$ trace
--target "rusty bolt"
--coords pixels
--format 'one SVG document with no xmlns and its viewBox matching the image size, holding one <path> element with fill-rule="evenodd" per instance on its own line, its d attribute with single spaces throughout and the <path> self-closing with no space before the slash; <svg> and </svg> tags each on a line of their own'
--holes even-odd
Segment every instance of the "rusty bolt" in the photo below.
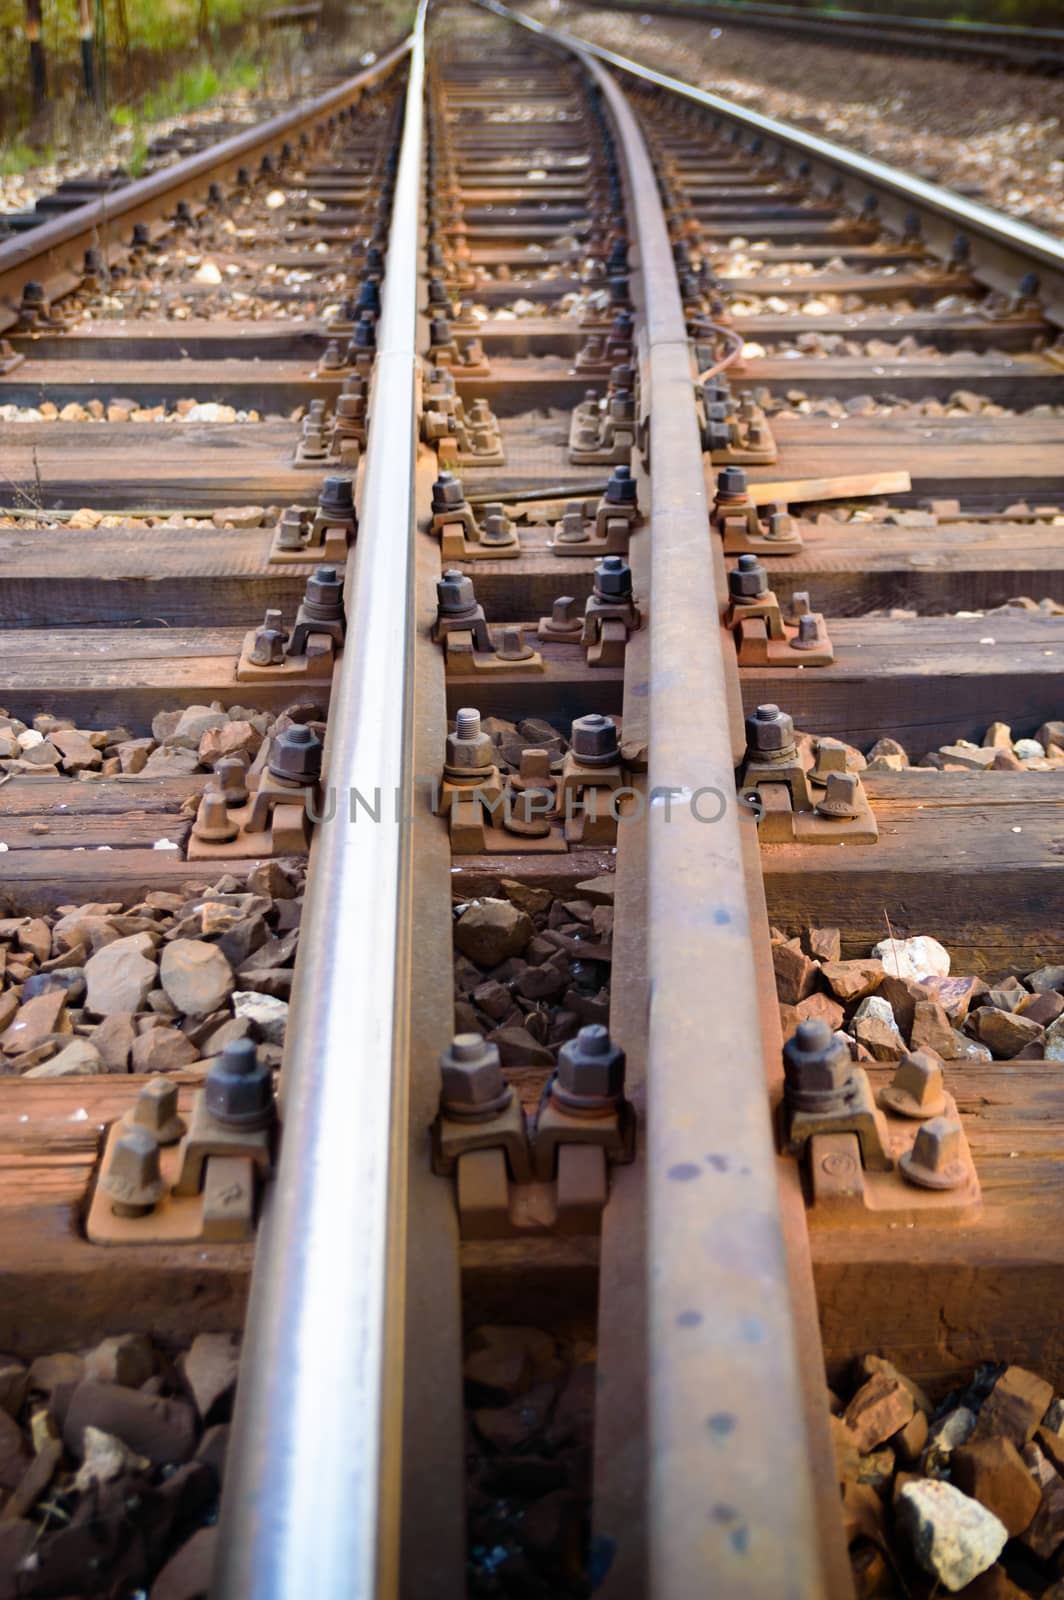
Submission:
<svg viewBox="0 0 1064 1600">
<path fill-rule="evenodd" d="M 462 708 L 457 711 L 455 731 L 447 735 L 446 743 L 445 768 L 461 773 L 490 770 L 495 764 L 495 747 L 490 736 L 482 731 L 479 711 L 474 708 Z"/>
<path fill-rule="evenodd" d="M 256 1131 L 271 1125 L 275 1112 L 270 1069 L 260 1062 L 255 1044 L 249 1038 L 231 1042 L 208 1071 L 205 1088 L 206 1109 L 213 1119 L 224 1126 L 249 1131 Z"/>
<path fill-rule="evenodd" d="M 608 504 L 635 506 L 637 497 L 636 486 L 629 467 L 621 465 L 614 468 L 607 483 L 605 498 Z"/>
<path fill-rule="evenodd" d="M 617 391 L 610 402 L 609 409 L 610 417 L 616 421 L 632 421 L 635 417 L 635 402 L 630 392 L 622 389 Z"/>
<path fill-rule="evenodd" d="M 812 775 L 815 781 L 825 783 L 831 773 L 844 773 L 846 769 L 846 750 L 844 744 L 839 740 L 824 737 L 817 739 L 815 763 Z"/>
<path fill-rule="evenodd" d="M 280 630 L 264 626 L 256 631 L 249 654 L 251 663 L 257 666 L 271 666 L 281 664 L 284 659 L 285 634 Z"/>
<path fill-rule="evenodd" d="M 448 292 L 443 282 L 438 278 L 432 277 L 429 282 L 428 289 L 428 302 L 430 306 L 444 306 L 448 304 L 449 300 Z"/>
<path fill-rule="evenodd" d="M 109 1165 L 101 1177 L 100 1186 L 111 1198 L 111 1209 L 117 1217 L 135 1217 L 149 1214 L 165 1193 L 165 1184 L 161 1174 L 159 1142 L 148 1127 L 133 1125 L 120 1135 L 112 1149 Z"/>
<path fill-rule="evenodd" d="M 790 541 L 794 539 L 794 525 L 793 520 L 785 504 L 781 502 L 773 502 L 766 509 L 765 521 L 768 538 Z"/>
<path fill-rule="evenodd" d="M 364 395 L 352 393 L 343 393 L 337 397 L 335 412 L 335 419 L 345 421 L 360 421 L 364 419 L 366 410 L 366 403 Z"/>
<path fill-rule="evenodd" d="M 563 1104 L 592 1105 L 596 1102 L 614 1105 L 624 1092 L 626 1053 L 611 1040 L 608 1028 L 599 1023 L 581 1027 L 576 1037 L 562 1045 L 558 1057 L 558 1073 L 551 1092 Z"/>
<path fill-rule="evenodd" d="M 227 806 L 234 808 L 244 805 L 248 802 L 247 772 L 246 763 L 237 756 L 220 758 L 215 766 L 214 771 L 218 786 L 218 791 L 223 797 Z"/>
<path fill-rule="evenodd" d="M 522 628 L 518 625 L 507 625 L 502 628 L 495 646 L 495 652 L 498 658 L 505 661 L 518 661 L 531 659 L 535 652 L 525 641 Z"/>
<path fill-rule="evenodd" d="M 815 808 L 818 815 L 839 820 L 849 820 L 858 816 L 860 809 L 858 794 L 858 779 L 856 773 L 845 773 L 832 772 L 828 774 L 824 795 L 817 803 Z"/>
<path fill-rule="evenodd" d="M 587 542 L 590 538 L 590 532 L 586 525 L 581 501 L 571 501 L 566 504 L 557 538 L 560 543 L 578 543 Z"/>
<path fill-rule="evenodd" d="M 468 1119 L 488 1119 L 506 1108 L 512 1100 L 512 1090 L 504 1080 L 498 1047 L 475 1033 L 464 1033 L 454 1036 L 450 1045 L 439 1057 L 441 1077 L 441 1107 L 446 1114 Z"/>
<path fill-rule="evenodd" d="M 324 516 L 334 515 L 346 519 L 354 518 L 353 482 L 349 477 L 330 476 L 325 478 L 319 497 L 318 507 Z"/>
<path fill-rule="evenodd" d="M 236 838 L 239 830 L 236 822 L 229 817 L 225 796 L 218 790 L 208 789 L 203 792 L 192 831 L 194 836 L 205 843 L 225 844 Z"/>
<path fill-rule="evenodd" d="M 451 472 L 443 471 L 437 477 L 432 486 L 432 511 L 435 516 L 462 507 L 465 503 L 465 495 L 461 480 Z"/>
<path fill-rule="evenodd" d="M 819 621 L 815 614 L 808 612 L 798 617 L 798 633 L 790 642 L 792 648 L 799 650 L 815 650 L 821 645 L 821 633 Z"/>
<path fill-rule="evenodd" d="M 274 777 L 304 786 L 312 785 L 320 777 L 322 764 L 322 743 L 308 725 L 297 724 L 286 729 L 273 739 L 269 755 L 269 771 Z"/>
<path fill-rule="evenodd" d="M 626 276 L 617 275 L 609 277 L 609 300 L 611 305 L 626 306 L 629 298 L 629 284 Z"/>
<path fill-rule="evenodd" d="M 85 277 L 95 277 L 102 271 L 102 258 L 99 250 L 95 247 L 89 247 L 84 252 L 82 270 Z"/>
<path fill-rule="evenodd" d="M 448 318 L 440 316 L 432 318 L 430 322 L 430 343 L 432 347 L 446 346 L 452 343 L 452 337 L 450 324 Z"/>
<path fill-rule="evenodd" d="M 747 602 L 759 599 L 770 591 L 766 572 L 756 555 L 747 553 L 739 555 L 737 566 L 728 573 L 729 594 L 732 601 Z"/>
<path fill-rule="evenodd" d="M 587 767 L 604 767 L 617 764 L 620 752 L 616 725 L 612 717 L 599 713 L 591 713 L 572 721 L 570 741 L 572 752 L 580 765 Z"/>
<path fill-rule="evenodd" d="M 190 205 L 187 199 L 182 199 L 177 202 L 175 213 L 175 223 L 179 226 L 184 227 L 191 226 L 193 222 L 193 216 Z"/>
<path fill-rule="evenodd" d="M 148 247 L 151 242 L 150 226 L 145 222 L 136 222 L 133 227 L 132 238 L 132 244 L 134 248 Z"/>
<path fill-rule="evenodd" d="M 23 286 L 20 306 L 22 310 L 46 311 L 48 304 L 43 284 L 35 280 L 29 280 Z"/>
<path fill-rule="evenodd" d="M 338 341 L 330 340 L 327 344 L 319 359 L 318 368 L 323 371 L 341 369 L 346 363 L 340 351 Z"/>
<path fill-rule="evenodd" d="M 793 719 L 775 704 L 767 703 L 757 707 L 754 714 L 746 718 L 745 726 L 748 756 L 788 758 L 793 757 L 795 750 L 795 739 Z"/>
<path fill-rule="evenodd" d="M 606 555 L 594 569 L 594 590 L 597 597 L 613 601 L 625 601 L 632 597 L 632 573 L 630 567 L 621 555 Z"/>
<path fill-rule="evenodd" d="M 505 512 L 504 507 L 500 504 L 493 503 L 484 507 L 484 513 L 480 531 L 482 544 L 492 544 L 507 545 L 513 543 L 513 531 Z"/>
<path fill-rule="evenodd" d="M 269 608 L 264 612 L 263 629 L 273 630 L 281 634 L 283 638 L 287 639 L 288 633 L 283 624 L 283 614 L 280 608 Z"/>
<path fill-rule="evenodd" d="M 910 1118 L 927 1119 L 941 1114 L 945 1103 L 942 1064 L 936 1056 L 926 1051 L 912 1051 L 903 1055 L 895 1071 L 891 1084 L 880 1092 L 879 1101 L 884 1108 Z"/>
<path fill-rule="evenodd" d="M 304 528 L 304 516 L 299 507 L 284 508 L 278 525 L 277 538 L 277 548 L 284 550 L 298 550 L 302 547 Z"/>
<path fill-rule="evenodd" d="M 785 1097 L 788 1107 L 794 1110 L 820 1112 L 842 1109 L 853 1078 L 854 1066 L 847 1044 L 821 1019 L 809 1019 L 799 1023 L 794 1034 L 784 1045 Z"/>
<path fill-rule="evenodd" d="M 577 609 L 577 602 L 574 597 L 563 596 L 556 598 L 552 605 L 551 626 L 554 631 L 568 630 L 575 633 L 582 630 L 582 622 Z"/>
<path fill-rule="evenodd" d="M 438 612 L 439 617 L 462 617 L 471 616 L 478 608 L 472 579 L 455 569 L 447 569 L 436 585 Z"/>
<path fill-rule="evenodd" d="M 791 596 L 788 609 L 789 620 L 793 622 L 799 622 L 802 617 L 810 613 L 811 609 L 809 591 L 794 591 Z"/>
<path fill-rule="evenodd" d="M 176 1083 L 162 1077 L 155 1077 L 140 1088 L 134 1106 L 132 1116 L 133 1125 L 145 1127 L 154 1135 L 160 1145 L 170 1145 L 176 1143 L 186 1131 L 185 1121 L 178 1113 L 178 1095 Z"/>
<path fill-rule="evenodd" d="M 307 617 L 314 621 L 325 622 L 342 621 L 344 616 L 343 593 L 343 580 L 333 566 L 319 566 L 306 581 L 303 603 L 303 609 Z"/>
<path fill-rule="evenodd" d="M 954 1118 L 938 1116 L 923 1123 L 918 1130 L 913 1147 L 901 1155 L 899 1163 L 903 1176 L 917 1186 L 939 1190 L 953 1189 L 964 1183 L 967 1177 L 967 1168 L 962 1155 L 962 1135 L 960 1122 Z"/>
</svg>

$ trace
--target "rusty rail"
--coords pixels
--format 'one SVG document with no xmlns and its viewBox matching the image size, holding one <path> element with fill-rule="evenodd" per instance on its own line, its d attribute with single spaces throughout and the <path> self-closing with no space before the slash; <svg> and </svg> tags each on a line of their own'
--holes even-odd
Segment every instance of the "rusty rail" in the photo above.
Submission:
<svg viewBox="0 0 1064 1600">
<path fill-rule="evenodd" d="M 233 176 L 239 168 L 277 150 L 294 134 L 341 111 L 357 101 L 363 91 L 400 66 L 412 48 L 409 37 L 394 46 L 369 68 L 300 106 L 179 161 L 173 165 L 84 205 L 0 245 L 0 333 L 13 325 L 23 285 L 28 279 L 44 281 L 52 296 L 74 289 L 82 277 L 84 251 L 93 247 L 105 250 L 126 244 L 134 223 L 160 216 L 180 200 L 204 195 L 210 182 Z"/>
<path fill-rule="evenodd" d="M 410 832 L 392 801 L 409 784 L 415 433 L 415 337 L 426 5 L 422 0 L 412 38 L 403 138 L 387 257 L 347 647 L 332 696 L 327 782 L 336 794 L 337 816 L 318 830 L 285 1065 L 282 1148 L 277 1180 L 258 1246 L 230 1472 L 227 1479 L 214 1593 L 225 1599 L 394 1595 L 398 1579 L 403 1326 L 402 1211 L 405 1191 Z M 348 809 L 354 791 L 385 797 L 379 825 Z"/>
<path fill-rule="evenodd" d="M 833 203 L 851 206 L 856 213 L 869 206 L 882 227 L 901 238 L 918 236 L 931 253 L 949 261 L 961 240 L 967 268 L 984 283 L 1007 294 L 1037 293 L 1046 317 L 1064 328 L 1064 240 L 879 161 L 752 110 L 590 42 L 559 33 L 555 36 L 638 83 L 657 87 L 698 103 L 746 136 L 745 146 L 766 162 L 777 161 L 779 173 L 806 182 L 811 193 L 830 197 Z"/>
<path fill-rule="evenodd" d="M 716 1596 L 822 1596 L 830 1591 L 812 1491 L 799 1348 L 808 1331 L 798 1327 L 793 1306 L 764 1070 L 759 995 L 728 712 L 727 677 L 720 638 L 700 439 L 691 403 L 691 357 L 669 239 L 649 154 L 624 94 L 579 42 L 511 12 L 495 0 L 480 0 L 492 11 L 577 54 L 601 89 L 615 123 L 627 170 L 641 272 L 651 290 L 646 307 L 651 438 L 651 625 L 647 947 L 649 987 L 646 1306 L 648 1425 L 646 1486 L 647 1590 L 658 1600 L 687 1600 L 711 1582 Z M 728 999 L 708 1017 L 691 996 L 705 992 L 711 974 L 712 992 Z M 722 800 L 717 821 L 701 820 L 699 795 Z"/>
</svg>

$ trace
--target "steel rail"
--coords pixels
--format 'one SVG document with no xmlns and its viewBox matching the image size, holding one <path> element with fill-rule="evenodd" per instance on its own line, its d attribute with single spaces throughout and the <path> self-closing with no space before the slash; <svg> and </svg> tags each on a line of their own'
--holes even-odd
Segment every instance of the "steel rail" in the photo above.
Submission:
<svg viewBox="0 0 1064 1600">
<path fill-rule="evenodd" d="M 630 78 L 688 99 L 749 134 L 748 148 L 764 163 L 776 159 L 780 173 L 805 180 L 813 191 L 860 211 L 870 204 L 876 220 L 901 237 L 919 236 L 933 253 L 949 259 L 959 236 L 966 241 L 970 271 L 989 286 L 1010 293 L 1017 292 L 1028 273 L 1038 275 L 1040 301 L 1048 319 L 1064 327 L 1064 240 L 877 160 L 744 107 L 598 45 L 558 31 L 557 39 L 579 48 Z"/>
<path fill-rule="evenodd" d="M 84 250 L 116 243 L 118 226 L 131 230 L 133 223 L 158 216 L 164 204 L 202 194 L 210 183 L 235 174 L 239 167 L 282 145 L 291 135 L 346 108 L 367 89 L 399 66 L 412 47 L 408 36 L 363 72 L 307 102 L 192 155 L 0 244 L 0 329 L 4 326 L 3 309 L 16 303 L 24 283 L 31 278 L 81 277 Z"/>
<path fill-rule="evenodd" d="M 422 0 L 411 42 L 404 128 L 387 256 L 347 641 L 331 701 L 326 781 L 336 794 L 337 814 L 316 831 L 284 1071 L 279 1169 L 260 1232 L 212 1595 L 227 1600 L 348 1600 L 395 1594 L 398 1569 L 403 1328 L 401 1245 L 405 1188 L 410 832 L 392 798 L 406 793 L 412 679 L 413 493 L 416 440 L 415 343 L 426 5 Z M 352 818 L 349 796 L 382 797 L 380 822 Z"/>
<path fill-rule="evenodd" d="M 796 1323 L 765 1074 L 761 1016 L 728 703 L 699 433 L 693 404 L 691 355 L 669 237 L 649 153 L 627 98 L 579 42 L 489 0 L 486 8 L 577 54 L 603 91 L 626 162 L 634 246 L 646 291 L 650 441 L 650 612 L 647 959 L 650 1000 L 647 1047 L 647 1235 L 646 1270 L 648 1448 L 645 1499 L 648 1553 L 647 1591 L 657 1600 L 686 1600 L 711 1591 L 718 1600 L 773 1600 L 782 1594 L 814 1600 L 833 1592 L 812 1485 L 800 1346 L 809 1333 Z M 710 826 L 698 816 L 697 795 L 724 797 L 722 815 Z M 711 973 L 714 992 L 728 999 L 709 1016 L 694 999 Z"/>
<path fill-rule="evenodd" d="M 705 4 L 695 0 L 657 0 L 650 8 L 634 0 L 587 0 L 594 9 L 616 9 L 702 21 L 721 21 L 739 26 L 760 27 L 841 45 L 854 43 L 922 50 L 926 54 L 958 54 L 999 65 L 1012 65 L 1046 73 L 1064 69 L 1064 30 L 1053 28 L 1025 28 L 1012 25 L 900 15 L 894 16 L 851 10 L 821 12 L 800 7 L 766 3 L 747 4 L 744 0 L 719 0 Z"/>
</svg>

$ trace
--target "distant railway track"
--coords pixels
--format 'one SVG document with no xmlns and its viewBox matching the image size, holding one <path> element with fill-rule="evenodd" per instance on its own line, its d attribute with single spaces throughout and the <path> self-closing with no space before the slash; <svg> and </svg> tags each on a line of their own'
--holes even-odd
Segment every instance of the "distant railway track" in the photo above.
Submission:
<svg viewBox="0 0 1064 1600">
<path fill-rule="evenodd" d="M 818 43 L 947 57 L 1020 71 L 1054 75 L 1064 69 L 1064 30 L 1057 28 L 1027 27 L 836 9 L 824 11 L 799 6 L 753 3 L 742 0 L 737 3 L 664 3 L 645 8 L 632 0 L 621 0 L 618 7 L 608 7 L 605 0 L 589 0 L 594 6 L 748 27 Z"/>
<path fill-rule="evenodd" d="M 14 1475 L 10 1569 L 28 1593 L 110 1593 L 120 1578 L 166 1595 L 232 1597 L 530 1595 L 838 1597 L 895 1547 L 868 1478 L 928 1464 L 890 1434 L 889 1465 L 824 1405 L 824 1371 L 844 1403 L 871 1351 L 941 1399 L 981 1362 L 1016 1362 L 1063 1386 L 1056 989 L 1064 981 L 1059 814 L 1064 795 L 1062 486 L 1064 245 L 1020 223 L 490 4 L 420 15 L 412 39 L 315 103 L 0 246 L 0 596 L 3 985 L 0 989 L 0 1348 L 30 1362 L 16 1417 L 44 1408 L 63 1437 L 43 1486 Z M 153 1471 L 121 1461 L 113 1505 L 74 1483 L 89 1425 L 121 1438 Z M 868 953 L 885 934 L 940 939 L 954 967 L 905 980 Z M 927 1144 L 888 1093 L 898 1071 L 946 1120 Z M 1039 1476 L 1039 1532 L 1023 1558 L 1052 1573 L 1055 1477 Z M 244 1346 L 218 1521 L 219 1423 L 230 1419 L 239 1329 Z"/>
</svg>

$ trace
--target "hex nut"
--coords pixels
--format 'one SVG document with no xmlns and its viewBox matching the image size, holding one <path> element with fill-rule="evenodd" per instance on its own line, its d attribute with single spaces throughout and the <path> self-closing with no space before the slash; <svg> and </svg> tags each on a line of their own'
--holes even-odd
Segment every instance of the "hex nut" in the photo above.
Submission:
<svg viewBox="0 0 1064 1600">
<path fill-rule="evenodd" d="M 608 504 L 614 505 L 618 504 L 636 506 L 636 484 L 629 467 L 620 465 L 614 468 L 607 483 L 605 498 Z"/>
<path fill-rule="evenodd" d="M 759 598 L 768 592 L 769 585 L 766 571 L 754 554 L 745 553 L 740 555 L 736 567 L 729 572 L 728 577 L 729 594 L 733 600 L 749 600 Z"/>
<path fill-rule="evenodd" d="M 775 704 L 767 703 L 757 707 L 754 714 L 746 718 L 745 725 L 748 755 L 785 755 L 793 753 L 795 746 L 794 724 L 792 718 Z"/>
<path fill-rule="evenodd" d="M 601 1100 L 616 1101 L 624 1092 L 626 1057 L 623 1049 L 612 1042 L 608 1028 L 600 1024 L 592 1024 L 581 1028 L 575 1038 L 566 1042 L 559 1051 L 557 1076 L 555 1087 L 561 1100 L 588 1101 Z"/>
<path fill-rule="evenodd" d="M 250 1039 L 240 1039 L 229 1044 L 208 1072 L 205 1088 L 205 1105 L 212 1118 L 224 1126 L 253 1131 L 268 1127 L 276 1114 L 269 1067 L 259 1061 L 256 1045 Z"/>
<path fill-rule="evenodd" d="M 108 1165 L 100 1179 L 100 1186 L 111 1198 L 113 1211 L 120 1216 L 144 1215 L 162 1198 L 165 1188 L 160 1167 L 159 1143 L 155 1135 L 146 1127 L 134 1124 L 126 1129 L 114 1143 Z"/>
<path fill-rule="evenodd" d="M 465 495 L 461 480 L 455 474 L 445 471 L 439 474 L 432 486 L 432 510 L 437 513 L 464 505 Z"/>
<path fill-rule="evenodd" d="M 604 598 L 614 600 L 623 600 L 632 596 L 632 573 L 630 567 L 621 555 L 606 555 L 595 568 L 594 577 L 594 585 L 595 593 Z"/>
<path fill-rule="evenodd" d="M 618 760 L 620 752 L 616 725 L 612 717 L 599 713 L 591 713 L 572 721 L 570 740 L 572 752 L 580 764 L 591 767 L 615 764 Z"/>
<path fill-rule="evenodd" d="M 319 498 L 319 508 L 324 512 L 334 512 L 349 517 L 354 516 L 353 484 L 349 477 L 330 476 L 324 480 Z"/>
<path fill-rule="evenodd" d="M 307 578 L 304 596 L 304 603 L 315 620 L 324 620 L 343 615 L 343 579 L 333 566 L 320 566 Z"/>
<path fill-rule="evenodd" d="M 455 1035 L 449 1047 L 442 1052 L 439 1059 L 441 1078 L 441 1102 L 445 1111 L 461 1115 L 492 1115 L 506 1107 L 512 1098 L 512 1091 L 503 1077 L 499 1047 L 474 1032 Z"/>
<path fill-rule="evenodd" d="M 489 734 L 482 733 L 479 712 L 471 708 L 460 708 L 457 713 L 455 730 L 447 734 L 446 743 L 445 764 L 447 768 L 465 771 L 484 771 L 496 766 L 495 746 Z"/>
<path fill-rule="evenodd" d="M 847 1045 L 820 1018 L 801 1021 L 794 1034 L 784 1045 L 785 1095 L 788 1106 L 796 1110 L 826 1110 L 842 1104 L 854 1076 L 854 1065 Z"/>
<path fill-rule="evenodd" d="M 743 468 L 735 466 L 724 467 L 717 475 L 717 497 L 734 498 L 746 497 L 748 488 L 747 474 Z"/>
<path fill-rule="evenodd" d="M 298 724 L 286 729 L 273 739 L 270 751 L 268 770 L 275 777 L 306 785 L 314 783 L 321 776 L 323 747 L 318 737 L 309 726 Z"/>
<path fill-rule="evenodd" d="M 438 609 L 440 616 L 464 616 L 475 610 L 477 605 L 474 586 L 471 578 L 455 569 L 447 569 L 436 585 Z"/>
</svg>

